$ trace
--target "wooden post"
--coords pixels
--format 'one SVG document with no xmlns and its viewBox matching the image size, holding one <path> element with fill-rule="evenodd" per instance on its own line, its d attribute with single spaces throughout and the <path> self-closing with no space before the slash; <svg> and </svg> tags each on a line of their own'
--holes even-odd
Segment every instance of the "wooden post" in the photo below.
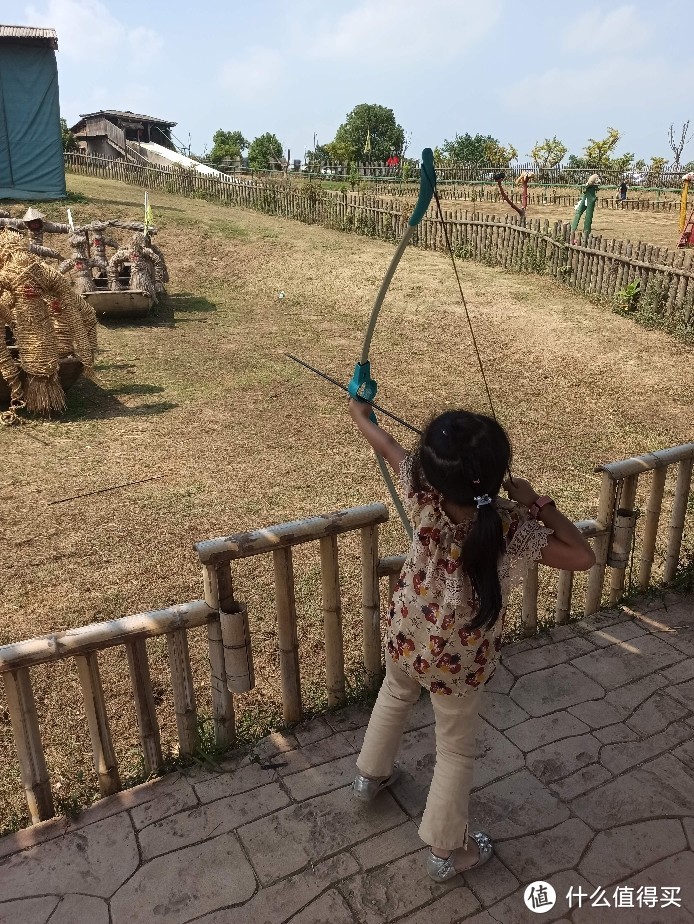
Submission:
<svg viewBox="0 0 694 924">
<path fill-rule="evenodd" d="M 538 562 L 530 562 L 523 583 L 522 614 L 521 619 L 523 636 L 527 637 L 534 636 L 537 632 L 538 592 Z"/>
<path fill-rule="evenodd" d="M 327 694 L 329 707 L 343 704 L 346 699 L 344 663 L 344 644 L 343 637 L 337 537 L 333 534 L 320 540 L 322 599 L 325 645 Z"/>
<path fill-rule="evenodd" d="M 167 633 L 168 656 L 170 669 L 180 751 L 181 754 L 191 754 L 195 752 L 199 743 L 195 694 L 189 655 L 186 629 L 178 629 Z"/>
<path fill-rule="evenodd" d="M 670 524 L 668 544 L 663 578 L 666 583 L 674 579 L 678 566 L 683 530 L 687 509 L 687 505 L 692 475 L 693 459 L 690 457 L 681 461 L 678 466 L 678 472 Z"/>
<path fill-rule="evenodd" d="M 612 530 L 612 523 L 616 490 L 616 485 L 608 472 L 603 472 L 597 518 L 601 528 L 605 528 L 605 532 L 597 536 L 594 541 L 595 565 L 590 569 L 584 607 L 584 615 L 591 615 L 599 610 L 602 598 L 602 591 Z"/>
<path fill-rule="evenodd" d="M 53 817 L 55 813 L 48 774 L 45 761 L 29 670 L 27 667 L 3 673 L 3 677 L 7 702 L 19 763 L 22 781 L 29 810 L 33 824 Z"/>
<path fill-rule="evenodd" d="M 626 572 L 632 548 L 633 535 L 636 522 L 636 514 L 634 506 L 639 475 L 635 474 L 623 479 L 621 493 L 619 501 L 620 505 L 615 514 L 612 542 L 608 562 L 611 567 L 610 592 L 609 601 L 612 605 L 619 600 L 624 591 Z"/>
<path fill-rule="evenodd" d="M 145 639 L 137 638 L 125 644 L 136 710 L 136 714 L 145 768 L 149 774 L 154 773 L 163 763 L 160 739 L 160 731 L 154 701 Z"/>
<path fill-rule="evenodd" d="M 573 584 L 573 572 L 566 570 L 560 570 L 559 575 L 555 613 L 555 625 L 563 625 L 568 623 L 571 610 L 571 604 Z"/>
<path fill-rule="evenodd" d="M 98 663 L 97 652 L 93 651 L 75 658 L 79 679 L 83 694 L 87 721 L 91 740 L 94 765 L 98 776 L 99 788 L 102 798 L 120 791 L 121 787 L 105 704 Z"/>
<path fill-rule="evenodd" d="M 644 591 L 649 587 L 654 557 L 657 534 L 667 471 L 666 467 L 653 470 L 651 488 L 646 510 L 646 519 L 644 531 L 642 552 L 640 562 L 638 580 L 639 589 Z"/>
<path fill-rule="evenodd" d="M 284 720 L 288 723 L 299 722 L 303 718 L 298 651 L 297 622 L 295 601 L 293 567 L 291 547 L 276 549 L 273 554 L 280 663 Z"/>
<path fill-rule="evenodd" d="M 367 683 L 373 690 L 379 686 L 382 674 L 382 653 L 380 625 L 380 599 L 378 577 L 378 525 L 361 528 L 362 556 L 362 603 L 363 625 L 363 660 L 367 675 Z"/>
</svg>

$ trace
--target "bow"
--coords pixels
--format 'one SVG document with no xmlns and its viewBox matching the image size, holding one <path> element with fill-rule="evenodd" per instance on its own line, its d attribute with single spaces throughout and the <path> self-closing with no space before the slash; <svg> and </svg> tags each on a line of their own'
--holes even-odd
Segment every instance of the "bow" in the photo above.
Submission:
<svg viewBox="0 0 694 924">
<path fill-rule="evenodd" d="M 419 196 L 405 231 L 387 270 L 375 300 L 365 334 L 362 348 L 360 361 L 356 364 L 353 376 L 348 386 L 348 390 L 352 398 L 373 402 L 377 392 L 377 384 L 371 375 L 369 352 L 378 317 L 387 292 L 400 260 L 414 233 L 417 226 L 426 213 L 435 190 L 436 179 L 434 168 L 433 153 L 430 148 L 425 148 L 422 153 Z M 377 460 L 382 476 L 408 536 L 412 539 L 412 529 L 402 503 L 398 495 L 384 459 L 377 455 Z M 373 410 L 369 418 L 374 422 L 378 423 Z"/>
</svg>

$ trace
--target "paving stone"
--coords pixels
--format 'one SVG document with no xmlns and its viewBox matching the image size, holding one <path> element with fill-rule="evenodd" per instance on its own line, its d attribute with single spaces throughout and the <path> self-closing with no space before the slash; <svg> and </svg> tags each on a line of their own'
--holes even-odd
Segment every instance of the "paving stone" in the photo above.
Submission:
<svg viewBox="0 0 694 924">
<path fill-rule="evenodd" d="M 575 911 L 572 919 L 575 924 L 608 924 L 606 915 L 610 915 L 612 920 L 626 924 L 682 924 L 694 924 L 694 916 L 684 909 L 671 907 L 661 911 L 646 907 L 639 908 L 636 899 L 638 884 L 636 884 L 631 894 L 634 904 L 633 908 L 617 908 L 611 911 L 605 907 L 594 907 L 584 904 L 582 908 Z M 614 888 L 606 893 L 606 897 L 613 909 L 616 900 Z M 657 919 L 654 914 L 661 914 Z M 676 912 L 676 916 L 670 912 Z"/>
<path fill-rule="evenodd" d="M 594 763 L 582 768 L 573 774 L 552 784 L 551 789 L 564 801 L 569 801 L 612 778 L 611 773 L 599 763 Z"/>
<path fill-rule="evenodd" d="M 560 802 L 526 768 L 472 793 L 470 807 L 471 825 L 487 832 L 493 840 L 517 837 L 553 827 L 565 820 L 570 814 L 568 808 Z"/>
<path fill-rule="evenodd" d="M 384 792 L 372 803 L 365 805 L 355 800 L 349 786 L 287 808 L 238 829 L 238 833 L 262 882 L 266 884 L 293 873 L 307 864 L 338 852 L 405 821 L 406 817 L 388 792 Z"/>
<path fill-rule="evenodd" d="M 578 633 L 574 624 L 568 624 L 564 625 L 555 626 L 548 632 L 553 641 L 562 641 L 568 638 L 576 637 Z"/>
<path fill-rule="evenodd" d="M 485 684 L 483 696 L 488 692 L 508 694 L 515 682 L 515 676 L 503 665 L 503 653 L 502 655 L 502 662 L 498 662 L 494 673 L 489 681 Z"/>
<path fill-rule="evenodd" d="M 150 924 L 154 921 L 164 921 L 168 924 L 181 924 L 218 908 L 247 901 L 255 891 L 257 881 L 234 834 L 222 834 L 203 843 L 181 849 L 171 854 L 157 858 L 141 866 L 132 878 L 119 889 L 111 900 L 112 924 Z"/>
<path fill-rule="evenodd" d="M 331 736 L 306 747 L 277 755 L 271 762 L 264 765 L 274 767 L 279 775 L 283 776 L 299 772 L 308 768 L 332 761 L 350 754 L 355 755 L 355 749 L 345 733 L 336 733 Z"/>
<path fill-rule="evenodd" d="M 410 817 L 415 817 L 423 812 L 426 802 L 436 759 L 435 735 L 433 725 L 406 733 L 403 737 L 401 747 L 397 758 L 401 768 L 401 777 L 392 788 L 393 793 Z"/>
<path fill-rule="evenodd" d="M 631 617 L 626 612 L 622 612 L 615 610 L 611 610 L 597 613 L 583 618 L 575 623 L 577 632 L 582 633 L 586 633 L 612 626 L 624 622 L 629 621 Z"/>
<path fill-rule="evenodd" d="M 679 760 L 690 768 L 694 770 L 694 734 L 686 742 L 679 747 L 675 748 L 672 753 Z"/>
<path fill-rule="evenodd" d="M 667 687 L 665 691 L 670 696 L 685 706 L 689 711 L 694 711 L 694 680 L 684 683 Z"/>
<path fill-rule="evenodd" d="M 473 910 L 480 907 L 471 891 L 465 887 L 461 886 L 439 898 L 412 914 L 398 920 L 398 924 L 450 924 L 457 924 L 463 915 L 469 914 Z"/>
<path fill-rule="evenodd" d="M 686 851 L 669 857 L 654 864 L 625 880 L 624 884 L 638 888 L 642 886 L 654 886 L 659 889 L 663 887 L 680 887 L 681 909 L 671 906 L 661 911 L 662 920 L 680 923 L 694 920 L 694 852 Z M 685 917 L 685 912 L 689 913 L 691 917 Z"/>
<path fill-rule="evenodd" d="M 604 698 L 599 700 L 594 700 L 586 702 L 570 707 L 569 712 L 576 717 L 594 729 L 608 725 L 614 724 L 621 720 L 624 716 L 624 712 L 619 710 L 612 706 Z"/>
<path fill-rule="evenodd" d="M 147 827 L 140 832 L 139 839 L 143 859 L 147 860 L 191 844 L 200 842 L 212 836 L 228 832 L 286 806 L 291 800 L 276 782 L 253 791 L 252 797 L 233 796 L 218 800 L 175 815 Z"/>
<path fill-rule="evenodd" d="M 422 842 L 418 834 L 418 827 L 412 820 L 407 822 L 353 847 L 351 852 L 365 871 L 392 861 L 410 853 L 421 851 Z"/>
<path fill-rule="evenodd" d="M 554 908 L 541 914 L 528 908 L 525 903 L 524 898 L 525 889 L 529 883 L 522 883 L 520 888 L 510 896 L 488 908 L 489 913 L 496 924 L 537 924 L 537 920 L 555 922 L 566 916 L 570 909 L 566 897 L 570 888 L 576 888 L 590 889 L 590 885 L 577 873 L 571 869 L 546 878 L 548 882 L 554 887 L 557 896 Z"/>
<path fill-rule="evenodd" d="M 497 919 L 492 918 L 488 911 L 484 911 L 479 914 L 473 915 L 473 917 L 465 918 L 464 924 L 501 924 Z"/>
<path fill-rule="evenodd" d="M 513 892 L 518 888 L 518 881 L 511 871 L 505 866 L 497 856 L 493 856 L 490 860 L 480 868 L 464 872 L 464 879 L 466 883 L 483 906 L 487 906 Z"/>
<path fill-rule="evenodd" d="M 593 831 L 578 818 L 570 818 L 550 830 L 528 836 L 500 842 L 496 846 L 496 851 L 499 857 L 521 881 L 526 883 L 546 878 L 556 872 L 575 867 L 587 845 L 594 836 Z"/>
<path fill-rule="evenodd" d="M 680 822 L 674 819 L 658 819 L 629 825 L 624 825 L 599 833 L 578 865 L 578 871 L 597 887 L 611 885 L 666 857 L 687 849 L 687 843 Z"/>
<path fill-rule="evenodd" d="M 662 731 L 673 722 L 687 714 L 687 709 L 659 691 L 638 707 L 632 715 L 626 720 L 626 724 L 642 737 L 648 737 Z"/>
<path fill-rule="evenodd" d="M 353 705 L 344 708 L 334 712 L 330 712 L 325 715 L 325 719 L 335 731 L 348 731 L 368 725 L 372 710 L 371 706 Z"/>
<path fill-rule="evenodd" d="M 689 656 L 694 656 L 694 628 L 690 627 L 681 629 L 671 630 L 663 633 L 657 632 L 651 634 L 666 642 L 682 653 Z"/>
<path fill-rule="evenodd" d="M 323 862 L 308 866 L 299 873 L 268 887 L 260 889 L 243 906 L 213 912 L 200 918 L 195 918 L 195 924 L 284 924 L 291 919 L 296 920 L 293 916 L 327 889 L 349 876 L 358 872 L 358 865 L 352 856 L 344 853 Z"/>
<path fill-rule="evenodd" d="M 60 900 L 59 896 L 45 896 L 36 898 L 29 898 L 0 903 L 0 924 L 45 924 Z"/>
<path fill-rule="evenodd" d="M 333 734 L 334 730 L 328 723 L 324 717 L 318 716 L 300 723 L 292 727 L 292 732 L 299 743 L 300 747 L 304 747 Z"/>
<path fill-rule="evenodd" d="M 498 779 L 524 766 L 525 760 L 522 752 L 506 737 L 482 719 L 477 738 L 477 757 L 474 768 L 474 786 L 479 789 L 494 779 Z"/>
<path fill-rule="evenodd" d="M 355 875 L 342 884 L 342 892 L 360 924 L 385 924 L 410 912 L 455 889 L 458 894 L 459 917 L 479 909 L 479 904 L 470 891 L 462 888 L 457 876 L 445 883 L 437 884 L 427 874 L 425 864 L 426 850 L 421 850 L 415 854 L 408 855 L 385 866 Z"/>
<path fill-rule="evenodd" d="M 582 767 L 597 761 L 601 743 L 591 735 L 587 734 L 579 736 L 562 739 L 543 746 L 529 753 L 526 758 L 528 769 L 543 782 L 548 783 L 569 775 Z"/>
<path fill-rule="evenodd" d="M 574 812 L 596 830 L 604 830 L 615 826 L 662 816 L 682 817 L 694 815 L 694 772 L 688 771 L 684 765 L 671 755 L 663 755 L 595 789 L 591 792 L 574 800 L 570 805 Z"/>
<path fill-rule="evenodd" d="M 505 694 L 484 691 L 482 696 L 480 714 L 496 728 L 502 730 L 518 724 L 528 719 L 528 714 Z"/>
<path fill-rule="evenodd" d="M 602 685 L 606 690 L 611 690 L 682 659 L 683 655 L 661 640 L 649 634 L 627 642 L 622 642 L 577 658 L 572 663 L 591 678 Z"/>
<path fill-rule="evenodd" d="M 694 658 L 690 658 L 668 667 L 661 670 L 660 674 L 672 684 L 676 684 L 684 682 L 688 680 L 694 679 Z"/>
<path fill-rule="evenodd" d="M 197 805 L 198 801 L 196 794 L 188 779 L 179 774 L 172 774 L 161 779 L 157 795 L 152 800 L 134 808 L 130 813 L 135 829 L 139 830 L 149 824 L 169 816 L 177 812 Z"/>
<path fill-rule="evenodd" d="M 207 803 L 217 799 L 243 793 L 271 783 L 277 778 L 276 771 L 246 757 L 235 769 L 218 773 L 208 779 L 198 783 L 193 787 L 197 796 L 202 803 Z"/>
<path fill-rule="evenodd" d="M 585 638 L 576 636 L 564 641 L 548 644 L 542 647 L 505 658 L 504 664 L 516 677 L 563 663 L 593 650 L 592 644 Z"/>
<path fill-rule="evenodd" d="M 605 647 L 619 642 L 628 640 L 645 634 L 649 629 L 635 621 L 627 621 L 606 628 L 589 633 L 586 637 L 593 644 L 598 647 Z"/>
<path fill-rule="evenodd" d="M 682 822 L 689 844 L 690 850 L 694 851 L 694 819 L 690 818 L 683 818 Z"/>
<path fill-rule="evenodd" d="M 358 755 L 362 748 L 366 732 L 366 727 L 355 728 L 357 729 L 347 730 L 341 733 L 356 754 Z"/>
<path fill-rule="evenodd" d="M 564 711 L 537 718 L 532 718 L 521 724 L 508 729 L 505 733 L 507 737 L 523 751 L 527 752 L 560 739 L 589 732 L 590 727 L 568 712 Z"/>
<path fill-rule="evenodd" d="M 109 914 L 107 902 L 103 899 L 91 896 L 73 895 L 65 895 L 50 920 L 50 924 L 77 924 L 83 922 L 90 924 L 109 924 Z"/>
<path fill-rule="evenodd" d="M 354 918 L 349 908 L 339 893 L 331 890 L 312 902 L 297 915 L 292 918 L 292 924 L 325 924 L 329 922 L 333 924 L 354 924 Z"/>
<path fill-rule="evenodd" d="M 685 741 L 691 739 L 691 729 L 686 723 L 674 722 L 666 730 L 641 741 L 629 742 L 603 746 L 600 756 L 600 762 L 614 774 L 618 774 L 661 753 L 668 751 Z"/>
<path fill-rule="evenodd" d="M 126 812 L 104 820 L 9 857 L 0 862 L 0 894 L 4 900 L 28 897 L 39 894 L 56 894 L 79 893 L 107 898 L 137 869 L 139 860 L 134 830 Z"/>
<path fill-rule="evenodd" d="M 623 723 L 616 723 L 603 728 L 595 729 L 592 734 L 605 744 L 636 740 L 638 736 L 633 730 Z"/>
<path fill-rule="evenodd" d="M 286 732 L 274 732 L 252 745 L 251 754 L 255 755 L 263 760 L 271 759 L 276 756 L 293 750 L 298 747 L 298 742 L 293 734 Z"/>
<path fill-rule="evenodd" d="M 659 672 L 648 674 L 631 683 L 610 691 L 605 698 L 605 703 L 615 709 L 620 715 L 621 720 L 626 719 L 634 710 L 657 690 L 665 686 L 666 682 Z"/>
<path fill-rule="evenodd" d="M 554 666 L 519 678 L 511 693 L 511 697 L 532 716 L 538 717 L 553 712 L 562 710 L 581 702 L 603 698 L 604 689 L 570 664 Z"/>
<path fill-rule="evenodd" d="M 327 791 L 339 788 L 351 783 L 357 772 L 355 754 L 350 754 L 345 757 L 284 777 L 283 782 L 294 800 L 301 801 Z"/>
</svg>

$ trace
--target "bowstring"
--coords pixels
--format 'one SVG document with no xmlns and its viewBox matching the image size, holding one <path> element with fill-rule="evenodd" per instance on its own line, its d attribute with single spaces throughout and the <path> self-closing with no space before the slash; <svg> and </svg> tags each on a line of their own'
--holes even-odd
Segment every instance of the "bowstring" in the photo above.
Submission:
<svg viewBox="0 0 694 924">
<path fill-rule="evenodd" d="M 475 333 L 454 256 L 446 223 L 443 216 L 439 197 L 436 185 L 432 183 L 427 171 L 423 171 L 431 187 L 436 204 L 439 219 L 442 226 L 448 252 L 451 260 L 464 310 L 477 360 L 489 403 L 493 418 L 498 423 L 493 400 L 484 368 Z"/>
</svg>

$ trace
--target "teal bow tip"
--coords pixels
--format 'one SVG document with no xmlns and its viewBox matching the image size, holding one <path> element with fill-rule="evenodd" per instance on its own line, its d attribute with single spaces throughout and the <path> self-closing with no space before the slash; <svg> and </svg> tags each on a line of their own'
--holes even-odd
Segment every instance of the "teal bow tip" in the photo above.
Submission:
<svg viewBox="0 0 694 924">
<path fill-rule="evenodd" d="M 370 362 L 366 361 L 365 363 L 356 363 L 352 378 L 348 384 L 347 389 L 351 397 L 356 400 L 361 400 L 367 402 L 372 402 L 375 398 L 377 391 L 377 382 L 371 377 Z M 373 410 L 368 418 L 373 422 L 377 422 Z"/>
<path fill-rule="evenodd" d="M 420 187 L 418 199 L 413 212 L 408 222 L 410 227 L 415 227 L 422 219 L 426 213 L 432 199 L 436 185 L 436 176 L 434 166 L 434 160 L 432 148 L 425 148 L 422 153 L 420 176 Z"/>
</svg>

